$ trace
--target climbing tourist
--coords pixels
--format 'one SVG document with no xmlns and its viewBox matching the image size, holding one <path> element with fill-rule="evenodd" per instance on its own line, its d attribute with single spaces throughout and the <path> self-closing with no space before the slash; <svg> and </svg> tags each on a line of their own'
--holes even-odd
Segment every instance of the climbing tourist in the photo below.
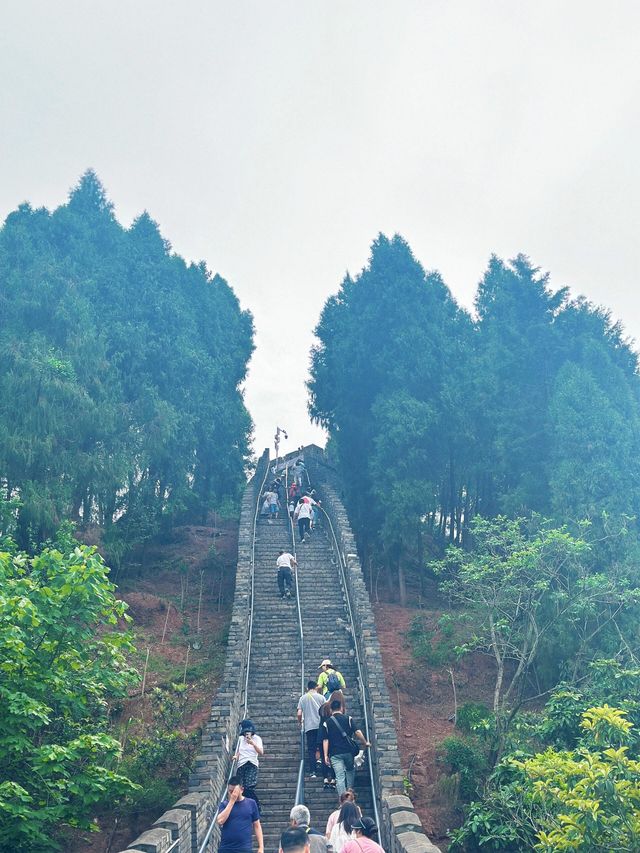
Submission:
<svg viewBox="0 0 640 853">
<path fill-rule="evenodd" d="M 297 562 L 293 555 L 280 549 L 276 564 L 278 570 L 277 575 L 277 581 L 281 599 L 287 598 L 291 598 L 291 594 L 293 587 L 293 577 L 292 570 L 295 571 L 297 567 Z"/>
<path fill-rule="evenodd" d="M 232 776 L 229 780 L 227 788 L 227 798 L 220 803 L 218 810 L 217 823 L 221 828 L 221 834 L 218 849 L 219 853 L 252 853 L 252 830 L 255 834 L 258 846 L 258 853 L 264 853 L 264 842 L 258 806 L 255 800 L 244 796 L 242 780 L 237 776 Z"/>
<path fill-rule="evenodd" d="M 346 704 L 344 695 L 341 690 L 334 690 L 328 697 L 321 709 L 321 715 L 324 719 L 331 716 L 331 703 L 335 700 L 340 701 L 340 709 L 341 713 L 346 713 Z"/>
<path fill-rule="evenodd" d="M 341 712 L 341 706 L 339 700 L 333 700 L 331 704 L 331 716 L 324 722 L 322 731 L 324 763 L 330 762 L 335 774 L 338 797 L 348 788 L 353 788 L 355 774 L 354 757 L 360 751 L 358 743 L 368 748 L 370 744 L 359 729 L 357 729 L 351 717 Z"/>
<path fill-rule="evenodd" d="M 334 853 L 342 853 L 343 848 L 347 843 L 355 838 L 355 834 L 353 831 L 353 825 L 359 821 L 360 817 L 358 807 L 352 802 L 347 801 L 342 805 L 336 822 L 331 832 L 328 842 L 328 847 L 332 849 Z"/>
<path fill-rule="evenodd" d="M 282 832 L 279 847 L 279 853 L 310 853 L 309 836 L 303 827 L 292 827 L 290 826 Z"/>
<path fill-rule="evenodd" d="M 384 853 L 384 849 L 375 840 L 378 834 L 378 828 L 374 820 L 370 817 L 361 817 L 360 820 L 353 824 L 353 829 L 355 833 L 355 839 L 348 841 L 343 848 L 343 853 Z"/>
<path fill-rule="evenodd" d="M 278 518 L 280 507 L 278 496 L 276 491 L 270 489 L 265 493 L 265 497 L 268 501 L 269 507 L 269 523 L 272 524 L 274 519 Z"/>
<path fill-rule="evenodd" d="M 300 497 L 294 514 L 294 518 L 298 523 L 300 541 L 304 543 L 306 535 L 310 533 L 311 506 L 316 502 L 311 498 Z"/>
<path fill-rule="evenodd" d="M 332 692 L 346 689 L 346 683 L 342 674 L 335 669 L 329 658 L 323 660 L 319 667 L 321 672 L 318 678 L 318 687 L 328 700 Z"/>
<path fill-rule="evenodd" d="M 238 749 L 234 757 L 237 761 L 237 775 L 242 783 L 246 797 L 254 800 L 260 809 L 259 799 L 255 790 L 258 778 L 259 757 L 264 755 L 263 741 L 257 733 L 253 722 L 249 719 L 245 719 L 240 724 L 240 740 Z"/>
<path fill-rule="evenodd" d="M 311 678 L 307 683 L 307 692 L 299 699 L 297 707 L 297 720 L 304 728 L 308 760 L 307 771 L 311 778 L 316 778 L 317 764 L 316 751 L 321 750 L 322 746 L 318 739 L 320 723 L 320 708 L 323 703 L 323 696 L 317 692 L 317 682 Z"/>
<path fill-rule="evenodd" d="M 329 759 L 325 759 L 323 744 L 323 739 L 324 725 L 331 715 L 331 708 L 329 702 L 325 702 L 320 709 L 320 725 L 318 735 L 318 744 L 320 752 L 324 790 L 336 790 L 336 781 L 334 772 Z M 321 689 L 317 688 L 319 695 L 322 696 Z"/>
<path fill-rule="evenodd" d="M 294 470 L 295 475 L 299 488 L 302 489 L 307 485 L 308 478 L 306 474 L 306 467 L 304 462 L 302 459 L 298 459 L 296 466 Z"/>
<path fill-rule="evenodd" d="M 327 840 L 330 838 L 331 832 L 337 821 L 340 813 L 340 809 L 345 802 L 350 802 L 356 804 L 357 797 L 353 789 L 348 789 L 339 797 L 339 807 L 331 813 L 327 821 L 325 832 L 325 837 Z M 358 814 L 361 815 L 361 809 L 356 806 L 358 810 Z"/>
<path fill-rule="evenodd" d="M 297 481 L 293 479 L 289 488 L 288 494 L 289 500 L 293 500 L 296 504 L 300 496 L 300 490 L 298 486 Z"/>
<path fill-rule="evenodd" d="M 293 521 L 294 517 L 296 504 L 294 500 L 290 498 L 288 506 L 289 518 Z"/>
<path fill-rule="evenodd" d="M 306 805 L 302 804 L 298 804 L 291 809 L 290 816 L 290 823 L 292 827 L 298 827 L 304 830 L 307 835 L 310 848 L 310 853 L 327 853 L 327 842 L 323 834 L 310 826 L 310 812 Z"/>
</svg>

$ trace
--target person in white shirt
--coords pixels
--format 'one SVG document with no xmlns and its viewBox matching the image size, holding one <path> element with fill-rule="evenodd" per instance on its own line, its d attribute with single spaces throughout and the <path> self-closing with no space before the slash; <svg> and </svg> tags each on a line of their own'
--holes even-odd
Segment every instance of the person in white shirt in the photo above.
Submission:
<svg viewBox="0 0 640 853">
<path fill-rule="evenodd" d="M 317 505 L 315 500 L 309 496 L 300 498 L 294 514 L 294 519 L 297 520 L 299 532 L 300 540 L 304 544 L 306 535 L 310 533 L 310 522 L 312 514 L 312 506 Z"/>
<path fill-rule="evenodd" d="M 299 699 L 297 707 L 297 716 L 298 722 L 304 725 L 305 736 L 308 756 L 308 772 L 311 778 L 315 778 L 317 766 L 316 750 L 322 750 L 322 744 L 318 739 L 320 723 L 320 708 L 324 703 L 324 697 L 317 690 L 317 684 L 314 679 L 310 679 L 307 684 L 307 692 Z"/>
<path fill-rule="evenodd" d="M 333 850 L 333 853 L 340 853 L 345 845 L 356 837 L 352 827 L 360 820 L 358 807 L 354 803 L 346 801 L 341 807 L 338 819 L 333 828 L 327 845 Z"/>
<path fill-rule="evenodd" d="M 295 571 L 297 567 L 297 563 L 293 555 L 280 549 L 276 564 L 278 570 L 277 575 L 277 580 L 281 599 L 290 598 L 293 587 L 293 579 L 292 570 Z"/>
<path fill-rule="evenodd" d="M 234 758 L 238 761 L 236 774 L 244 788 L 244 796 L 254 800 L 260 810 L 260 804 L 255 788 L 257 784 L 258 776 L 259 758 L 265 754 L 261 737 L 256 734 L 256 729 L 251 719 L 245 719 L 240 724 L 240 739 L 238 748 Z"/>
</svg>

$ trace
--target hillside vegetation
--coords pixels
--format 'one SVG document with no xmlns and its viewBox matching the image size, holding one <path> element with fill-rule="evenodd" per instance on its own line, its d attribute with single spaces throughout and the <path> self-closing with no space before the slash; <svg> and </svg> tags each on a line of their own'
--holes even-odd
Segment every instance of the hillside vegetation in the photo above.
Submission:
<svg viewBox="0 0 640 853">
<path fill-rule="evenodd" d="M 435 626 L 416 615 L 406 639 L 428 682 L 428 670 L 449 670 L 451 683 L 485 654 L 491 663 L 481 701 L 453 708 L 458 731 L 441 744 L 441 759 L 450 776 L 449 795 L 458 806 L 462 829 L 451 837 L 466 851 L 577 850 L 591 853 L 613 849 L 636 850 L 640 803 L 634 774 L 638 767 L 640 710 L 638 514 L 640 507 L 640 380 L 636 353 L 606 310 L 550 286 L 550 280 L 523 255 L 507 262 L 493 256 L 478 287 L 473 315 L 459 307 L 437 272 L 425 272 L 402 239 L 380 236 L 373 244 L 369 263 L 356 278 L 347 276 L 322 311 L 312 358 L 310 412 L 330 433 L 329 449 L 344 478 L 345 495 L 372 591 L 377 596 L 381 579 L 403 604 L 415 606 L 435 589 L 444 607 Z"/>
<path fill-rule="evenodd" d="M 99 525 L 104 531 L 104 541 L 113 559 L 174 521 L 203 517 L 211 506 L 236 501 L 243 484 L 251 424 L 239 389 L 253 348 L 252 317 L 241 309 L 228 283 L 201 264 L 188 264 L 173 252 L 148 214 L 143 212 L 128 229 L 121 226 L 94 172 L 87 172 L 70 194 L 68 203 L 51 212 L 24 204 L 8 216 L 0 233 L 0 480 L 7 498 L 19 497 L 17 539 L 26 548 L 49 537 L 64 518 Z"/>
<path fill-rule="evenodd" d="M 251 423 L 240 388 L 253 347 L 253 323 L 226 282 L 201 264 L 188 264 L 174 253 L 146 212 L 127 229 L 120 225 L 96 175 L 89 170 L 71 192 L 67 203 L 52 212 L 25 204 L 9 215 L 0 232 L 0 849 L 20 851 L 87 849 L 87 833 L 105 832 L 98 842 L 101 850 L 174 801 L 183 788 L 220 671 L 233 578 L 234 554 L 221 551 L 222 536 L 232 531 L 249 459 Z M 124 599 L 130 602 L 139 624 L 131 624 Z"/>
</svg>

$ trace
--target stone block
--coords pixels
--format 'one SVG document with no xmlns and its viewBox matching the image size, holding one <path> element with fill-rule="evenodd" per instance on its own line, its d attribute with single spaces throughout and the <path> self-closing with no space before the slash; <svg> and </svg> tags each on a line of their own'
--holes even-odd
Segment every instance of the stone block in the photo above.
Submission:
<svg viewBox="0 0 640 853">
<path fill-rule="evenodd" d="M 408 831 L 408 832 L 399 833 L 396 837 L 398 842 L 398 849 L 404 853 L 441 853 L 440 849 L 433 845 L 425 834 L 421 832 Z"/>
<path fill-rule="evenodd" d="M 423 827 L 419 817 L 411 806 L 411 810 L 406 809 L 404 810 L 393 812 L 390 817 L 391 824 L 398 832 L 402 832 L 402 827 Z"/>
<path fill-rule="evenodd" d="M 410 798 L 405 795 L 395 794 L 397 795 L 390 795 L 384 798 L 383 802 L 388 806 L 389 810 L 396 810 L 400 809 L 407 810 L 413 808 Z"/>
<path fill-rule="evenodd" d="M 154 823 L 153 828 L 161 828 L 168 829 L 171 833 L 172 841 L 179 841 L 178 845 L 174 849 L 176 853 L 190 853 L 192 845 L 192 812 L 187 809 L 176 808 L 167 811 Z"/>
<path fill-rule="evenodd" d="M 133 850 L 140 851 L 144 853 L 166 853 L 172 843 L 171 832 L 165 829 L 157 828 L 146 831 L 135 840 L 130 846 Z"/>
</svg>

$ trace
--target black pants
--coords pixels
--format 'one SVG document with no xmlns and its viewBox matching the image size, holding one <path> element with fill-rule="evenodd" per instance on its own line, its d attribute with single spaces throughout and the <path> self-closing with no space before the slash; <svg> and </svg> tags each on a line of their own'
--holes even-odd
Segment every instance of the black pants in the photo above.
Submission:
<svg viewBox="0 0 640 853">
<path fill-rule="evenodd" d="M 310 518 L 298 518 L 298 525 L 300 540 L 304 539 L 305 534 L 310 532 Z"/>
<path fill-rule="evenodd" d="M 322 743 L 318 744 L 318 729 L 313 729 L 305 732 L 308 761 L 308 772 L 310 773 L 315 771 L 316 765 L 316 750 L 319 745 L 322 749 Z"/>
<path fill-rule="evenodd" d="M 258 778 L 258 769 L 252 762 L 247 762 L 238 768 L 236 774 L 240 779 L 244 788 L 244 796 L 255 801 L 260 812 L 260 803 L 255 788 Z"/>
<path fill-rule="evenodd" d="M 291 593 L 293 586 L 293 578 L 291 569 L 287 567 L 282 567 L 278 569 L 277 580 L 281 597 L 285 596 L 285 590 Z"/>
</svg>

